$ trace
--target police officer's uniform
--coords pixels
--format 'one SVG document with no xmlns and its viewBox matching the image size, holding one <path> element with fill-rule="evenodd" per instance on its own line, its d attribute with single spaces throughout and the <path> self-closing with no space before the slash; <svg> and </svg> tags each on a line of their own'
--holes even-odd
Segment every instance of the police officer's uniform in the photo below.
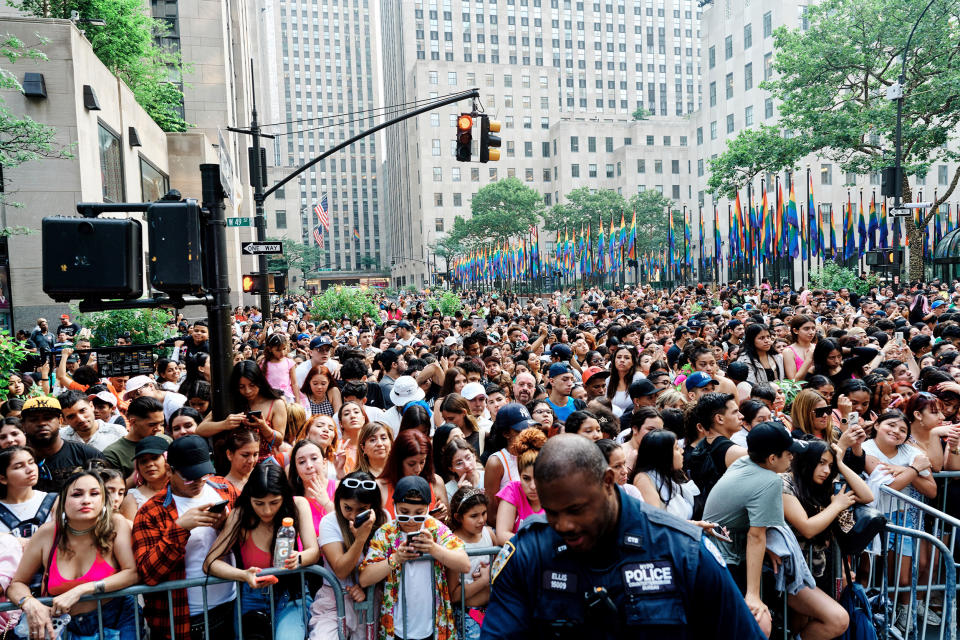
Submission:
<svg viewBox="0 0 960 640">
<path fill-rule="evenodd" d="M 605 567 L 587 567 L 588 557 L 568 551 L 562 540 L 542 516 L 529 518 L 514 538 L 504 546 L 491 568 L 492 586 L 491 597 L 482 628 L 483 639 L 506 638 L 662 638 L 672 640 L 691 638 L 727 638 L 766 640 L 712 542 L 701 536 L 702 530 L 688 522 L 631 498 L 619 486 L 620 516 L 616 536 L 619 551 L 601 550 L 610 560 Z"/>
</svg>

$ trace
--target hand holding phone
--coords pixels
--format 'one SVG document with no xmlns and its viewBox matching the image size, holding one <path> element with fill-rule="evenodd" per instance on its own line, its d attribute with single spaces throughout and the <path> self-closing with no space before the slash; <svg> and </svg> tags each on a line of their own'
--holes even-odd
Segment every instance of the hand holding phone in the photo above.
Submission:
<svg viewBox="0 0 960 640">
<path fill-rule="evenodd" d="M 207 511 L 213 513 L 223 513 L 229 503 L 227 499 L 212 505 L 208 507 Z"/>
<path fill-rule="evenodd" d="M 373 509 L 367 509 L 356 516 L 353 522 L 354 529 L 359 529 L 364 523 L 372 517 L 373 513 Z"/>
<path fill-rule="evenodd" d="M 727 542 L 732 542 L 732 541 L 726 528 L 719 525 L 715 525 L 711 531 L 711 534 L 718 539 Z"/>
<path fill-rule="evenodd" d="M 253 422 L 258 419 L 262 418 L 262 411 L 256 410 L 258 411 L 250 411 L 246 412 L 246 418 L 248 422 Z"/>
</svg>

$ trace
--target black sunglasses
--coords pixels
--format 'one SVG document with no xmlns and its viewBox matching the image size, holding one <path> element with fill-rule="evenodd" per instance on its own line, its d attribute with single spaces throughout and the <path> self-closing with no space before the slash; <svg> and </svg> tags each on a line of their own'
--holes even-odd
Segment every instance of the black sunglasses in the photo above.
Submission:
<svg viewBox="0 0 960 640">
<path fill-rule="evenodd" d="M 820 407 L 813 410 L 815 417 L 820 418 L 824 417 L 830 414 L 832 408 L 828 406 L 824 407 Z"/>
</svg>

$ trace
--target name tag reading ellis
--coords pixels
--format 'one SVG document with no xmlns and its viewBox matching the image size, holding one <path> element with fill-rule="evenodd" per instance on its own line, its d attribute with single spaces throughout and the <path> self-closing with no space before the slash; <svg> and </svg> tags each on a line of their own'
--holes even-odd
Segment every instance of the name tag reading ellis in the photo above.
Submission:
<svg viewBox="0 0 960 640">
<path fill-rule="evenodd" d="M 545 590 L 550 591 L 568 593 L 575 593 L 577 584 L 577 575 L 566 572 L 548 570 L 543 572 L 542 577 L 542 586 Z"/>
<path fill-rule="evenodd" d="M 671 592 L 676 589 L 676 580 L 674 568 L 671 561 L 659 561 L 627 564 L 622 568 L 623 580 L 626 591 L 631 595 L 665 593 Z"/>
</svg>

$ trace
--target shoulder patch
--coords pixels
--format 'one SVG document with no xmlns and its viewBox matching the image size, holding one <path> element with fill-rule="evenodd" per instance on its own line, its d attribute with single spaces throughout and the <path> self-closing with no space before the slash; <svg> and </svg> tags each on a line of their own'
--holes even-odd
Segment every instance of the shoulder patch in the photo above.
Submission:
<svg viewBox="0 0 960 640">
<path fill-rule="evenodd" d="M 727 566 L 720 551 L 708 536 L 703 536 L 702 540 L 705 547 L 711 555 L 718 563 L 722 568 Z"/>
<path fill-rule="evenodd" d="M 491 565 L 491 569 L 490 573 L 491 585 L 495 581 L 499 574 L 513 555 L 516 549 L 511 541 L 506 541 Z"/>
<path fill-rule="evenodd" d="M 643 512 L 651 522 L 662 526 L 666 526 L 685 534 L 698 541 L 702 535 L 702 529 L 699 527 L 662 509 L 656 508 L 644 503 L 641 506 Z"/>
</svg>

